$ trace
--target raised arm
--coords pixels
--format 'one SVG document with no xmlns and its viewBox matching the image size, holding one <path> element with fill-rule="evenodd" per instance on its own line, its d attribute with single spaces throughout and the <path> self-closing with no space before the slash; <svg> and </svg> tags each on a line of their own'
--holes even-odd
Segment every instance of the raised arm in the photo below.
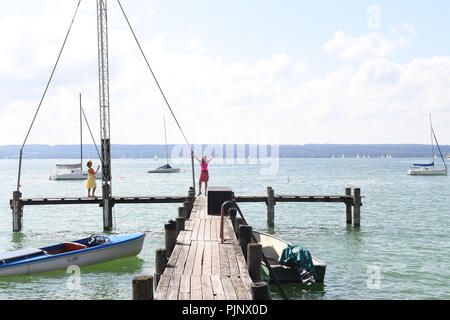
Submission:
<svg viewBox="0 0 450 320">
<path fill-rule="evenodd" d="M 217 154 L 216 154 L 208 160 L 207 161 L 208 164 L 216 157 L 219 155 Z"/>
</svg>

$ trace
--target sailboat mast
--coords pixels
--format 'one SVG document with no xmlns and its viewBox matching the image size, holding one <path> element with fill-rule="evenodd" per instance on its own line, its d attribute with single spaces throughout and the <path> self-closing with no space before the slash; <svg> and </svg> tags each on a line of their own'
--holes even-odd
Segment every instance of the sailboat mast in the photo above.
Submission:
<svg viewBox="0 0 450 320">
<path fill-rule="evenodd" d="M 429 114 L 430 124 L 431 141 L 432 153 L 432 160 L 433 164 L 434 162 L 435 157 L 434 152 L 433 131 L 431 118 L 431 114 Z"/>
<path fill-rule="evenodd" d="M 166 129 L 165 116 L 163 116 L 164 127 L 165 139 L 166 156 L 167 164 L 169 164 L 168 157 L 168 153 L 167 138 Z"/>
<path fill-rule="evenodd" d="M 81 170 L 83 167 L 83 143 L 82 126 L 82 108 L 81 93 L 79 94 L 80 106 L 80 162 Z"/>
</svg>

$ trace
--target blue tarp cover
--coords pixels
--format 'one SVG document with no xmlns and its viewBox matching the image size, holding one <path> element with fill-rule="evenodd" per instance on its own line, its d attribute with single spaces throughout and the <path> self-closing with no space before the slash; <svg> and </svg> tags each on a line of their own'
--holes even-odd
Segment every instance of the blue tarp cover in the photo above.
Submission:
<svg viewBox="0 0 450 320">
<path fill-rule="evenodd" d="M 434 162 L 427 164 L 413 164 L 414 166 L 429 167 L 434 166 Z"/>
<path fill-rule="evenodd" d="M 288 245 L 283 251 L 278 261 L 279 265 L 284 265 L 288 267 L 292 267 L 299 266 L 304 268 L 313 273 L 314 278 L 317 279 L 318 277 L 315 268 L 313 264 L 312 257 L 308 250 L 301 246 Z"/>
</svg>

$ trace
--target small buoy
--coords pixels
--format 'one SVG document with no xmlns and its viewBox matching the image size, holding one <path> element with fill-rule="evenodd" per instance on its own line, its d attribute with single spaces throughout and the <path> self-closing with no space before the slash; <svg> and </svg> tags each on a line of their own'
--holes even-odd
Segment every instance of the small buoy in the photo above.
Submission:
<svg viewBox="0 0 450 320">
<path fill-rule="evenodd" d="M 19 187 L 22 187 L 20 184 Z"/>
<path fill-rule="evenodd" d="M 183 170 L 183 173 L 187 172 L 185 171 L 187 170 Z"/>
<path fill-rule="evenodd" d="M 125 177 L 121 176 L 119 177 L 122 179 Z"/>
</svg>

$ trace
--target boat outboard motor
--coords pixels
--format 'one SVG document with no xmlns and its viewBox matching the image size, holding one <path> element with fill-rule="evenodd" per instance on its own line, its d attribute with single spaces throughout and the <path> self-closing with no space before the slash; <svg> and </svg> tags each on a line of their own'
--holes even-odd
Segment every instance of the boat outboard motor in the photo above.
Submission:
<svg viewBox="0 0 450 320">
<path fill-rule="evenodd" d="M 315 281 L 315 280 L 312 272 L 307 270 L 304 268 L 300 266 L 295 266 L 294 268 L 300 281 L 304 284 L 308 286 L 316 282 Z"/>
<path fill-rule="evenodd" d="M 97 236 L 95 234 L 91 234 L 88 241 L 88 246 L 91 246 L 89 247 L 97 245 Z"/>
</svg>

